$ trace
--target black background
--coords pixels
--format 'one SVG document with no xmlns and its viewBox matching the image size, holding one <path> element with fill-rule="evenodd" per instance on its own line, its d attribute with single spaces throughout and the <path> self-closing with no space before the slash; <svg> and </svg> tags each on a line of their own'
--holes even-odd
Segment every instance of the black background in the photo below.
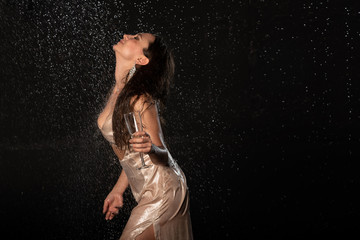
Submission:
<svg viewBox="0 0 360 240">
<path fill-rule="evenodd" d="M 0 142 L 0 212 L 3 222 L 0 226 L 15 239 L 25 237 L 40 239 L 118 239 L 135 203 L 130 192 L 126 192 L 126 205 L 116 219 L 107 223 L 101 213 L 103 200 L 116 181 L 121 169 L 114 153 L 97 128 L 96 119 L 104 104 L 106 95 L 114 81 L 114 56 L 111 46 L 121 39 L 123 33 L 156 32 L 162 34 L 175 52 L 176 74 L 166 110 L 162 113 L 167 122 L 163 129 L 170 151 L 186 174 L 190 191 L 193 230 L 195 239 L 303 239 L 307 237 L 344 236 L 358 233 L 359 219 L 358 196 L 359 172 L 355 165 L 359 143 L 359 25 L 360 7 L 345 1 L 260 1 L 154 1 L 8 1 L 2 0 L 0 4 L 1 137 Z"/>
</svg>

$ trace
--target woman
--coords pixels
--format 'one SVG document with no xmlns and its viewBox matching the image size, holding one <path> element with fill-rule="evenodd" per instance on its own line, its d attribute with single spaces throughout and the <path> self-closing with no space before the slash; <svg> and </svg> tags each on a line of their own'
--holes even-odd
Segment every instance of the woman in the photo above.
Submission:
<svg viewBox="0 0 360 240">
<path fill-rule="evenodd" d="M 107 220 L 113 219 L 123 205 L 123 193 L 129 185 L 137 204 L 132 211 L 129 219 L 123 231 L 120 239 L 192 239 L 192 231 L 189 208 L 189 198 L 185 175 L 170 154 L 165 144 L 161 127 L 161 123 L 158 112 L 163 108 L 169 89 L 169 85 L 174 73 L 174 63 L 172 55 L 160 36 L 148 33 L 141 33 L 134 35 L 126 35 L 113 47 L 116 57 L 115 78 L 116 82 L 105 107 L 98 118 L 98 125 L 105 138 L 109 141 L 121 164 L 122 170 L 117 182 L 104 201 L 103 212 Z M 139 131 L 130 136 L 126 128 L 123 114 L 132 111 L 139 111 L 142 117 L 143 131 Z M 140 152 L 142 152 L 146 163 L 150 168 L 138 169 L 141 165 Z"/>
</svg>

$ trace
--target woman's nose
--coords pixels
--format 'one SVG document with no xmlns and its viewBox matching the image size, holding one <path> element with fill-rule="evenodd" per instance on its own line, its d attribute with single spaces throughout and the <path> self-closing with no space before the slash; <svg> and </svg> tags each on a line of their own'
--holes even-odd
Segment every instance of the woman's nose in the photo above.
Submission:
<svg viewBox="0 0 360 240">
<path fill-rule="evenodd" d="M 128 34 L 124 34 L 124 37 L 127 41 L 129 39 L 134 38 L 135 35 Z"/>
</svg>

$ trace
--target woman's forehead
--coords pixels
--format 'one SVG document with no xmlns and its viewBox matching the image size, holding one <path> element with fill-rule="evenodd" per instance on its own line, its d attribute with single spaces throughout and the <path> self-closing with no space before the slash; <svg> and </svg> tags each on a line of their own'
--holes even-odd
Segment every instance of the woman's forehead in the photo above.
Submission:
<svg viewBox="0 0 360 240">
<path fill-rule="evenodd" d="M 149 33 L 138 33 L 138 35 L 139 35 L 143 38 L 147 39 L 149 42 L 153 42 L 155 40 L 155 36 L 153 34 Z"/>
</svg>

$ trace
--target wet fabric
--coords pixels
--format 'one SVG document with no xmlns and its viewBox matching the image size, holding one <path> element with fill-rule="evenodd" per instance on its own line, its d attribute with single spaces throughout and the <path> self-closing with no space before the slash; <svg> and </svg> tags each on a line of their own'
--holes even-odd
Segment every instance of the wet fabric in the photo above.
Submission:
<svg viewBox="0 0 360 240">
<path fill-rule="evenodd" d="M 134 152 L 127 149 L 126 148 L 124 158 L 119 161 L 127 176 L 130 187 L 133 195 L 138 204 L 132 211 L 129 219 L 124 229 L 120 239 L 125 240 L 134 239 L 145 230 L 149 227 L 154 226 L 155 239 L 179 239 L 184 240 L 193 239 L 192 230 L 189 207 L 189 193 L 185 176 L 181 169 L 169 152 L 169 166 L 157 165 L 152 162 L 149 154 L 143 154 L 146 165 L 151 165 L 149 168 L 138 170 L 141 165 L 141 160 L 139 152 Z M 111 144 L 115 143 L 113 136 L 112 125 L 112 114 L 109 115 L 100 129 L 104 137 Z"/>
</svg>

